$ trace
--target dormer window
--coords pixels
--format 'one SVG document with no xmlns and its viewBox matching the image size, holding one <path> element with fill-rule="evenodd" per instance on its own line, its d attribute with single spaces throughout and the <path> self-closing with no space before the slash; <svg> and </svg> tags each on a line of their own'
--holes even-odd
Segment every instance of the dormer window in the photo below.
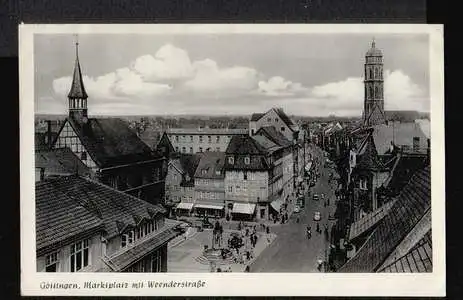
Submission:
<svg viewBox="0 0 463 300">
<path fill-rule="evenodd" d="M 215 174 L 216 172 L 216 175 L 220 176 L 218 175 L 222 175 L 221 174 L 220 170 L 216 170 Z"/>
<path fill-rule="evenodd" d="M 244 160 L 245 164 L 248 165 L 250 164 L 250 157 L 245 157 Z"/>
<path fill-rule="evenodd" d="M 228 159 L 228 163 L 233 165 L 234 163 L 234 157 L 233 156 L 229 156 Z"/>
</svg>

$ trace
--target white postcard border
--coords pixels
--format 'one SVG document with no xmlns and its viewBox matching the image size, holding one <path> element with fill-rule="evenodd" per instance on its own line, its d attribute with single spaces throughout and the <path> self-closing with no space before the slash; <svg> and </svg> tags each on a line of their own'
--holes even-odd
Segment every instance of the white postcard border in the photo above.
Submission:
<svg viewBox="0 0 463 300">
<path fill-rule="evenodd" d="M 103 296 L 107 295 L 132 296 L 219 296 L 281 296 L 285 295 L 304 296 L 445 296 L 445 181 L 444 86 L 443 25 L 399 24 L 285 24 L 219 24 L 215 25 L 167 24 L 145 25 L 125 24 L 83 24 L 47 25 L 21 24 L 19 32 L 20 102 L 20 176 L 21 192 L 20 196 L 21 226 L 21 295 L 82 295 Z M 387 33 L 429 33 L 431 114 L 432 202 L 433 273 L 407 274 L 386 274 L 304 273 L 163 273 L 155 274 L 125 273 L 36 273 L 35 240 L 34 137 L 34 76 L 33 35 L 37 33 L 50 34 L 84 34 L 90 32 L 120 34 L 126 33 L 161 34 L 242 34 L 259 33 L 263 34 L 306 33 L 335 34 L 344 33 L 370 33 L 374 34 Z M 96 290 L 86 289 L 41 289 L 42 284 L 53 282 L 82 284 L 87 281 L 100 282 L 126 282 L 130 284 L 142 281 L 168 282 L 173 281 L 186 281 L 205 282 L 205 286 L 200 288 L 151 288 L 103 289 Z"/>
</svg>

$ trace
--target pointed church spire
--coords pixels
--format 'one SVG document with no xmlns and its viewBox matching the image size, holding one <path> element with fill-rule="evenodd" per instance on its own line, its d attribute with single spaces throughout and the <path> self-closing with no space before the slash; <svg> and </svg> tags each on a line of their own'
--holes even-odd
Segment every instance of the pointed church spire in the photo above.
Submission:
<svg viewBox="0 0 463 300">
<path fill-rule="evenodd" d="M 79 43 L 76 39 L 75 47 L 76 45 L 76 57 L 72 83 L 70 91 L 68 95 L 68 98 L 77 99 L 75 98 L 83 99 L 87 99 L 88 97 L 84 86 L 81 69 L 79 61 L 78 51 L 78 47 Z"/>
</svg>

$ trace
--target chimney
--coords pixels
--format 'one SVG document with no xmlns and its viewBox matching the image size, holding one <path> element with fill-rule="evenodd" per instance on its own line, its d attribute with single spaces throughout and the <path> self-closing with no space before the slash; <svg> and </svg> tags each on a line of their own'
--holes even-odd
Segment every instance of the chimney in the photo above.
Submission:
<svg viewBox="0 0 463 300">
<path fill-rule="evenodd" d="M 52 147 L 51 142 L 52 144 L 52 131 L 51 120 L 47 120 L 47 139 L 46 143 L 48 148 L 51 149 Z"/>
</svg>

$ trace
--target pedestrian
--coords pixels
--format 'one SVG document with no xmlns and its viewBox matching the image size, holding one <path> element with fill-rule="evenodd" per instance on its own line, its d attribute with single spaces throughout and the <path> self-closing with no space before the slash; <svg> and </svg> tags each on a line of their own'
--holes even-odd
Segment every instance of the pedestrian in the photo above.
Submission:
<svg viewBox="0 0 463 300">
<path fill-rule="evenodd" d="M 245 269 L 245 272 L 250 272 L 250 268 L 248 264 Z"/>
<path fill-rule="evenodd" d="M 320 229 L 318 221 L 317 223 L 316 230 L 319 234 L 320 233 Z"/>
</svg>

